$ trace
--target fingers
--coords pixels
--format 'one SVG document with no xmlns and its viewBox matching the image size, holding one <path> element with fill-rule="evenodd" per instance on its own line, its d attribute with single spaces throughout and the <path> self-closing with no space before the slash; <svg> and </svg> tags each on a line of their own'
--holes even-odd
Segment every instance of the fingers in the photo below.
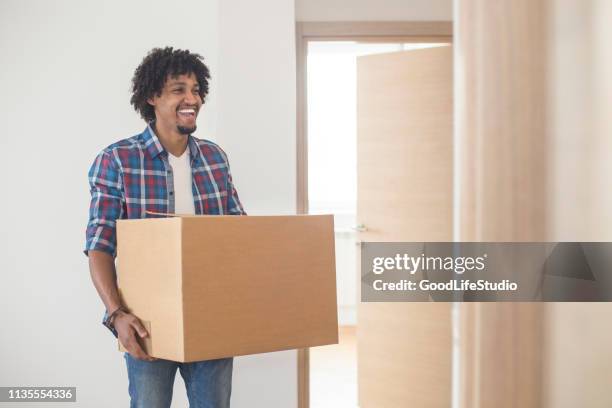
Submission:
<svg viewBox="0 0 612 408">
<path fill-rule="evenodd" d="M 141 338 L 148 336 L 148 332 L 147 331 L 142 324 L 138 319 L 134 319 L 131 323 L 132 326 L 136 331 Z"/>
<path fill-rule="evenodd" d="M 157 359 L 150 356 L 144 351 L 142 347 L 139 343 L 135 332 L 131 330 L 129 337 L 122 343 L 130 355 L 140 360 L 149 361 L 154 361 Z"/>
<path fill-rule="evenodd" d="M 118 322 L 117 329 L 119 336 L 121 342 L 130 355 L 137 359 L 147 361 L 155 361 L 157 359 L 150 356 L 144 351 L 138 339 L 147 337 L 149 335 L 147 331 L 140 321 L 134 315 L 128 315 L 126 319 L 122 322 Z"/>
<path fill-rule="evenodd" d="M 137 342 L 135 337 L 133 337 L 133 341 L 131 342 L 130 346 L 126 346 L 126 348 L 131 355 L 136 358 L 140 360 L 149 361 L 155 361 L 156 359 L 148 355 L 142 348 L 138 342 Z"/>
</svg>

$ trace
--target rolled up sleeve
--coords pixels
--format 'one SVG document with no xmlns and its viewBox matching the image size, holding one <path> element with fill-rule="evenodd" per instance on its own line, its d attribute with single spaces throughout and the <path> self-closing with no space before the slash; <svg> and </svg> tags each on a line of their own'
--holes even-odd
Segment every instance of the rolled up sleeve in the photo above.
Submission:
<svg viewBox="0 0 612 408">
<path fill-rule="evenodd" d="M 95 159 L 89 171 L 88 176 L 90 187 L 91 199 L 89 211 L 89 219 L 86 231 L 86 242 L 84 252 L 86 256 L 90 250 L 97 250 L 109 253 L 112 257 L 116 255 L 116 220 L 123 217 L 125 204 L 121 176 L 119 169 L 112 155 L 108 151 L 103 151 Z"/>
<path fill-rule="evenodd" d="M 228 213 L 231 215 L 247 215 L 243 208 L 238 196 L 236 189 L 233 183 L 231 173 L 229 173 L 228 178 L 228 184 L 227 188 L 228 194 Z"/>
</svg>

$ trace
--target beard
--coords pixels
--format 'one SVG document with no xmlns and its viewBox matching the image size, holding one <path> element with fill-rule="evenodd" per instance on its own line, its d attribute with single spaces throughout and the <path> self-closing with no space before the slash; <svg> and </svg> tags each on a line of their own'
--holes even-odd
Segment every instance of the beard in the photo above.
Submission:
<svg viewBox="0 0 612 408">
<path fill-rule="evenodd" d="M 189 135 L 195 131 L 197 127 L 195 124 L 193 127 L 187 127 L 178 125 L 177 128 L 177 129 L 180 134 Z"/>
</svg>

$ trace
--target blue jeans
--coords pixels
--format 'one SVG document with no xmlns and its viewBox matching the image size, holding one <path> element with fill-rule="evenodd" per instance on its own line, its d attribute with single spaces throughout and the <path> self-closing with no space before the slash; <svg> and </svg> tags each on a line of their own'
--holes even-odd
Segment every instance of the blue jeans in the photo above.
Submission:
<svg viewBox="0 0 612 408">
<path fill-rule="evenodd" d="M 185 382 L 190 408 L 229 408 L 231 391 L 233 358 L 229 358 L 188 363 L 181 363 L 161 359 L 151 362 L 139 360 L 125 352 L 124 357 L 126 361 L 129 380 L 129 392 L 131 399 L 130 408 L 169 408 L 171 404 L 175 375 L 178 368 Z"/>
</svg>

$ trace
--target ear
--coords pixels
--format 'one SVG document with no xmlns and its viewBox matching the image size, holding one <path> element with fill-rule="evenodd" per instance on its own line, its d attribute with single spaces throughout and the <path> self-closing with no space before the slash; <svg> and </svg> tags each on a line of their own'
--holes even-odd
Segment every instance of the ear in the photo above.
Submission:
<svg viewBox="0 0 612 408">
<path fill-rule="evenodd" d="M 147 103 L 152 106 L 155 106 L 155 101 L 153 97 L 148 99 L 147 98 Z"/>
</svg>

